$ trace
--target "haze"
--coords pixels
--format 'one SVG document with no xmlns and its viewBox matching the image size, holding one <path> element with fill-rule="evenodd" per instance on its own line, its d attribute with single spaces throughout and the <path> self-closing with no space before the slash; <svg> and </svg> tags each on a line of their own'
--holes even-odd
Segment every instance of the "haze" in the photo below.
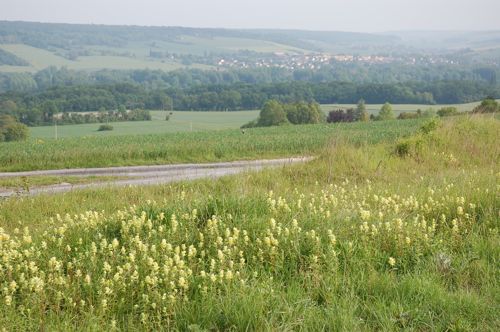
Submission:
<svg viewBox="0 0 500 332">
<path fill-rule="evenodd" d="M 421 0 L 417 1 L 393 0 L 310 0 L 306 1 L 290 0 L 256 0 L 250 1 L 228 0 L 141 0 L 70 0 L 0 0 L 0 20 L 13 20 L 67 23 L 172 26 L 243 28 L 270 28 L 378 32 L 396 30 L 500 30 L 500 22 L 497 15 L 500 10 L 500 0 L 457 1 L 453 0 Z"/>
</svg>

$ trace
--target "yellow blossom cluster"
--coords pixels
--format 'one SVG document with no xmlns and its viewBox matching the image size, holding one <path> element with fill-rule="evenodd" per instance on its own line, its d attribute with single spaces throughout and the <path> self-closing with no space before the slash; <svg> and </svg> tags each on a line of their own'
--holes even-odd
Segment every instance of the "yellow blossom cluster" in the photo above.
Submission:
<svg viewBox="0 0 500 332">
<path fill-rule="evenodd" d="M 426 255 L 434 253 L 445 245 L 460 244 L 461 238 L 470 232 L 476 221 L 477 205 L 463 195 L 457 195 L 452 185 L 448 184 L 428 188 L 423 196 L 404 195 L 373 188 L 371 183 L 355 184 L 347 182 L 318 188 L 311 192 L 302 193 L 297 190 L 282 196 L 270 191 L 264 198 L 267 210 L 253 216 L 255 222 L 245 223 L 246 218 L 236 217 L 224 212 L 219 215 L 206 215 L 187 205 L 184 191 L 179 196 L 176 209 L 148 201 L 143 208 L 133 206 L 110 215 L 94 211 L 72 216 L 56 216 L 43 234 L 33 234 L 27 228 L 9 233 L 0 228 L 0 276 L 1 306 L 16 307 L 21 313 L 41 306 L 47 311 L 65 310 L 76 313 L 126 310 L 144 321 L 170 319 L 175 306 L 199 296 L 224 292 L 230 287 L 245 287 L 262 276 L 279 276 L 284 273 L 301 273 L 337 269 L 339 258 L 346 262 L 361 250 L 384 268 L 395 271 Z"/>
</svg>

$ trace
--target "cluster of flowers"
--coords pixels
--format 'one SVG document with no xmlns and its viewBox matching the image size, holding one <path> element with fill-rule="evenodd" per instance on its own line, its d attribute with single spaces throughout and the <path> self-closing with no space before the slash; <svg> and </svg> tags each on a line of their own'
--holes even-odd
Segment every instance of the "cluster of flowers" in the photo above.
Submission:
<svg viewBox="0 0 500 332">
<path fill-rule="evenodd" d="M 291 192 L 285 199 L 270 191 L 265 198 L 268 211 L 262 217 L 262 222 L 245 223 L 242 217 L 223 212 L 219 215 L 204 215 L 196 209 L 184 207 L 170 208 L 149 201 L 142 209 L 134 206 L 110 215 L 93 211 L 73 216 L 58 216 L 52 220 L 44 233 L 34 236 L 28 228 L 8 233 L 0 228 L 0 291 L 3 299 L 0 305 L 28 313 L 32 310 L 66 310 L 77 313 L 92 311 L 96 312 L 127 311 L 146 321 L 152 319 L 164 319 L 171 316 L 175 306 L 194 297 L 223 292 L 230 287 L 249 287 L 252 281 L 265 276 L 304 271 L 325 271 L 339 268 L 339 256 L 346 261 L 354 256 L 356 251 L 364 250 L 380 263 L 381 268 L 395 273 L 420 257 L 438 252 L 447 246 L 459 242 L 475 225 L 476 205 L 461 196 L 452 195 L 453 185 L 444 185 L 439 188 L 431 188 L 420 198 L 376 191 L 369 183 L 358 186 L 347 181 L 339 185 L 320 186 L 312 193 Z M 180 202 L 185 199 L 185 192 L 178 197 Z"/>
</svg>

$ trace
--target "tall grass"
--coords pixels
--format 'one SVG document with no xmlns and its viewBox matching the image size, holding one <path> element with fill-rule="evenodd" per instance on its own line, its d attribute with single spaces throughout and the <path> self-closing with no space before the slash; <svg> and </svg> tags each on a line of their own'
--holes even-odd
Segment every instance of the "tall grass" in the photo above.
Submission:
<svg viewBox="0 0 500 332">
<path fill-rule="evenodd" d="M 217 181 L 208 180 L 147 188 L 104 189 L 0 202 L 0 220 L 4 228 L 0 235 L 0 290 L 0 325 L 13 330 L 311 330 L 461 330 L 494 331 L 500 328 L 499 246 L 499 170 L 498 157 L 499 123 L 495 120 L 472 119 L 440 124 L 432 131 L 374 144 L 362 144 L 334 138 L 322 151 L 319 158 L 307 164 L 223 178 Z M 400 144 L 408 144 L 408 153 L 402 155 L 397 152 Z"/>
<path fill-rule="evenodd" d="M 204 162 L 279 157 L 294 155 L 314 154 L 320 151 L 330 139 L 342 137 L 347 138 L 352 142 L 364 142 L 373 143 L 395 139 L 413 132 L 418 128 L 420 121 L 401 121 L 324 125 L 289 126 L 262 129 L 258 128 L 247 130 L 243 133 L 239 130 L 226 130 L 220 131 L 129 136 L 68 138 L 57 140 L 33 140 L 22 143 L 10 143 L 0 144 L 0 171 L 13 171 L 42 169 L 156 164 L 167 163 Z"/>
</svg>

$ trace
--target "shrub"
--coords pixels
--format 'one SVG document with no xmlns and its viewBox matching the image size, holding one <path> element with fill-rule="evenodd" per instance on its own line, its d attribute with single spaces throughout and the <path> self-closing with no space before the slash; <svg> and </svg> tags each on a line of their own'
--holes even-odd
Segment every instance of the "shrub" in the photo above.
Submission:
<svg viewBox="0 0 500 332">
<path fill-rule="evenodd" d="M 342 109 L 330 111 L 328 115 L 327 120 L 328 123 L 347 122 L 351 122 L 355 121 L 355 116 L 354 109 L 350 109 L 344 110 Z"/>
<path fill-rule="evenodd" d="M 257 127 L 258 123 L 257 120 L 253 120 L 245 124 L 240 127 L 242 129 L 250 128 L 254 128 Z"/>
<path fill-rule="evenodd" d="M 458 111 L 456 107 L 443 107 L 437 111 L 437 115 L 441 116 L 440 117 L 457 115 L 458 113 Z"/>
<path fill-rule="evenodd" d="M 413 112 L 403 112 L 398 115 L 397 119 L 403 120 L 408 119 L 412 119 L 419 118 L 421 115 L 419 113 Z"/>
<path fill-rule="evenodd" d="M 114 129 L 112 125 L 106 124 L 104 124 L 99 126 L 98 131 L 112 131 Z"/>
<path fill-rule="evenodd" d="M 27 126 L 23 124 L 18 122 L 14 117 L 7 115 L 0 115 L 0 142 L 5 141 L 17 141 L 26 140 L 28 136 L 29 132 Z"/>
<path fill-rule="evenodd" d="M 500 110 L 500 106 L 498 102 L 494 99 L 490 97 L 488 97 L 481 102 L 481 104 L 474 108 L 473 113 L 492 113 L 496 112 Z"/>
<path fill-rule="evenodd" d="M 433 131 L 439 127 L 440 123 L 438 119 L 431 119 L 423 124 L 420 129 L 424 134 L 427 134 Z"/>
</svg>

